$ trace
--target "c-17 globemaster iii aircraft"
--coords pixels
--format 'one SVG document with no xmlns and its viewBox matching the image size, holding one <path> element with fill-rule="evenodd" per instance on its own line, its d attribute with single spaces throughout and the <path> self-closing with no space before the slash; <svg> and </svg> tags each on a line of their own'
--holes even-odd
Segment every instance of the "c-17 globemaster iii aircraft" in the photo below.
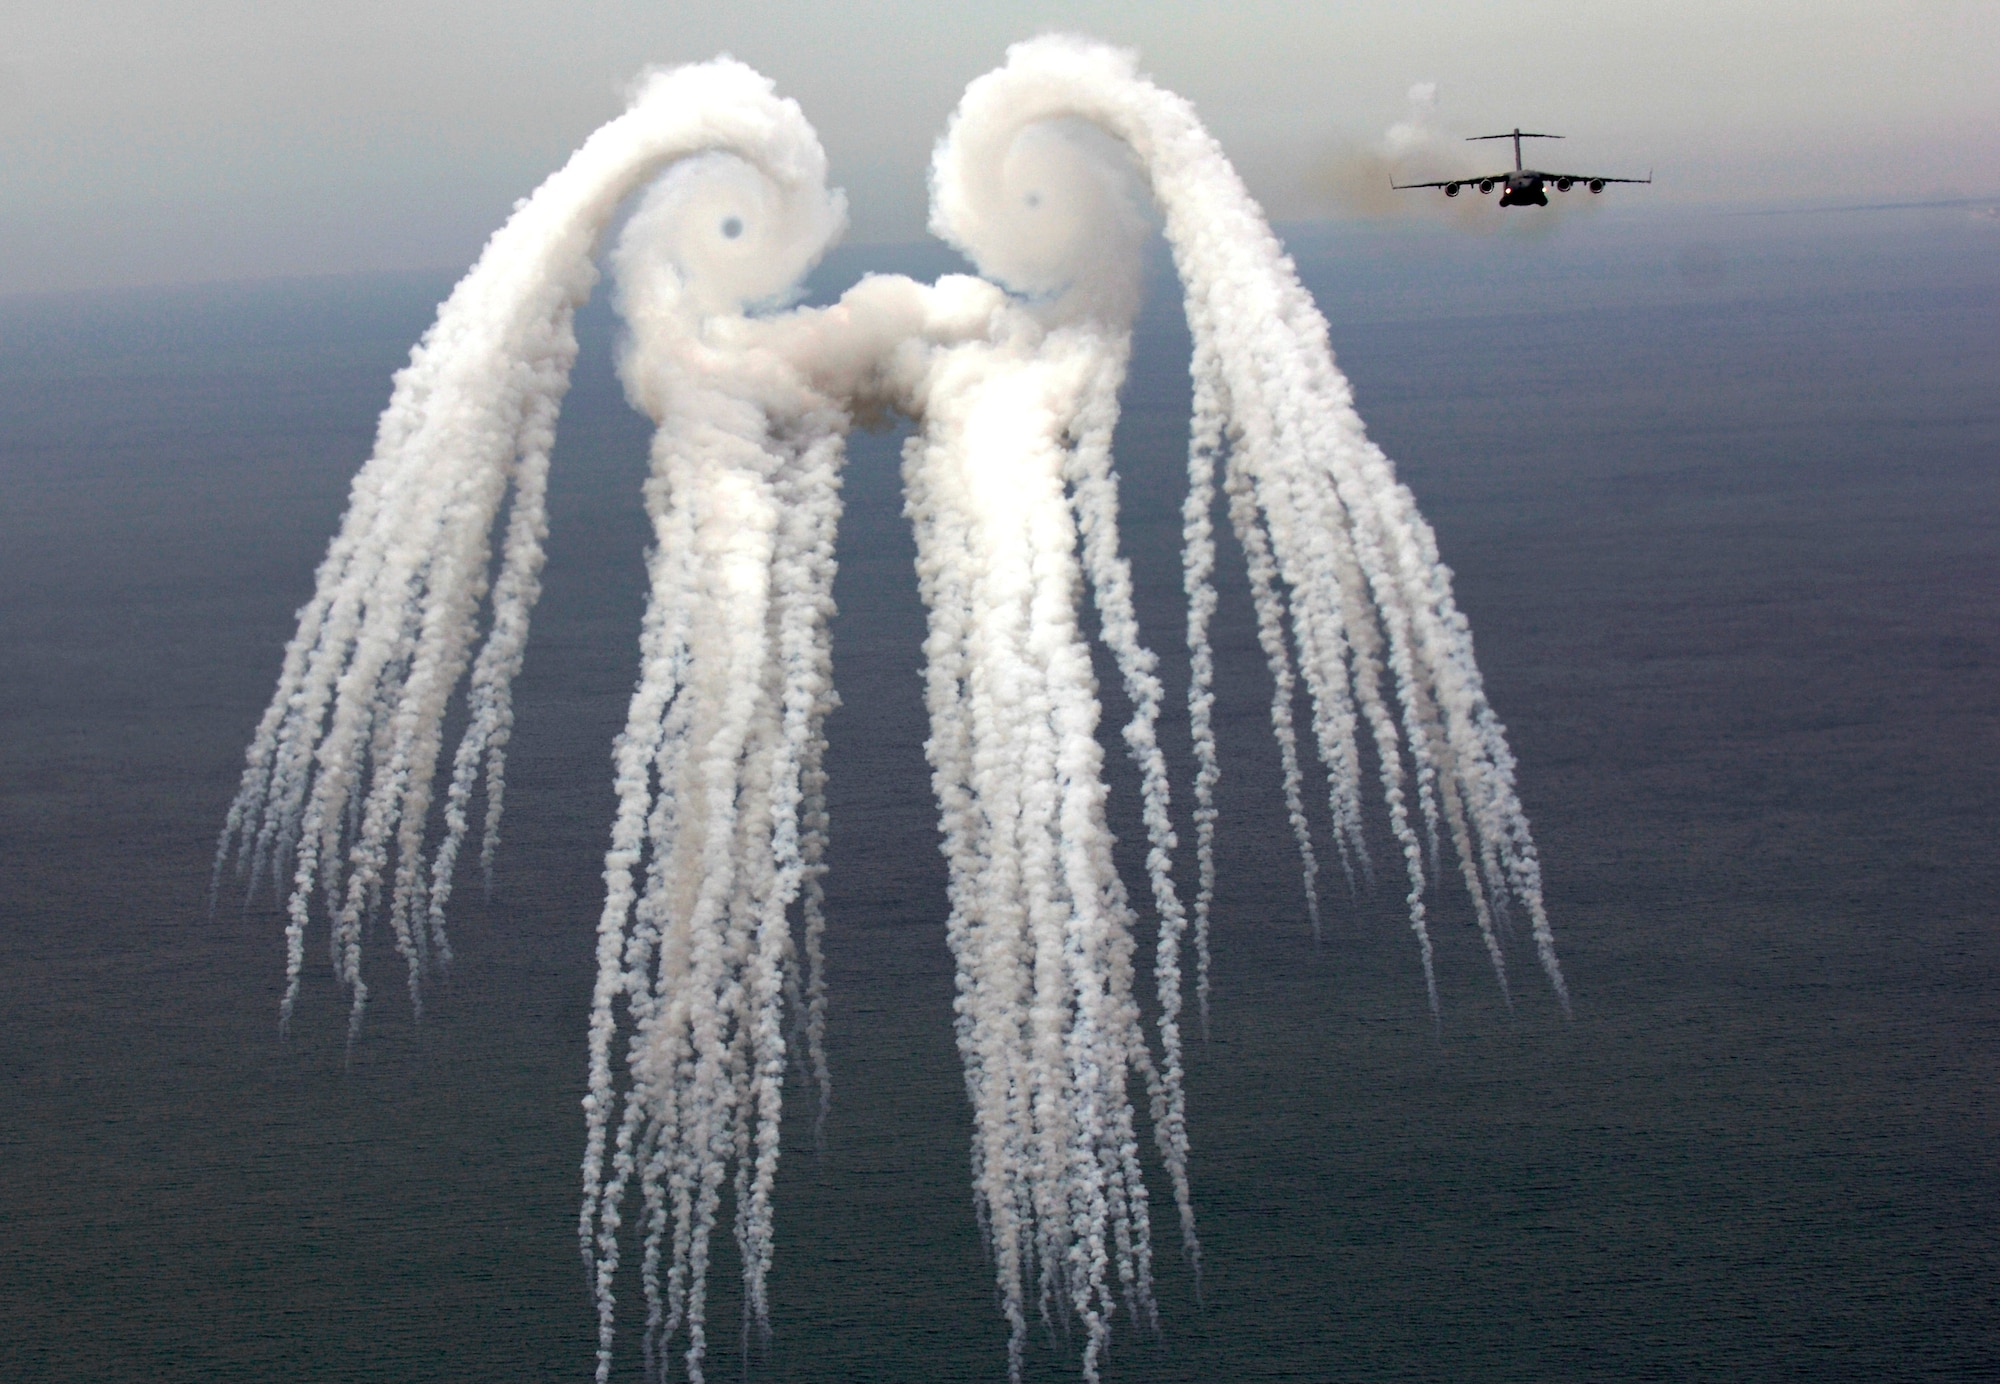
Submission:
<svg viewBox="0 0 2000 1384">
<path fill-rule="evenodd" d="M 1467 142 L 1497 139 L 1513 139 L 1516 166 L 1508 172 L 1404 185 L 1391 183 L 1398 190 L 1433 187 L 1442 188 L 1447 197 L 1456 197 L 1465 186 L 1477 186 L 1481 194 L 1490 194 L 1497 185 L 1502 188 L 1499 206 L 1548 206 L 1545 184 L 1552 182 L 1559 192 L 1566 192 L 1577 183 L 1585 184 L 1593 194 L 1601 193 L 1607 183 L 1651 183 L 1652 177 L 1638 179 L 1530 170 L 1523 166 L 1520 141 L 1525 138 L 1565 138 L 1558 135 L 1524 132 L 1517 127 L 1511 133 L 1472 137 Z"/>
</svg>

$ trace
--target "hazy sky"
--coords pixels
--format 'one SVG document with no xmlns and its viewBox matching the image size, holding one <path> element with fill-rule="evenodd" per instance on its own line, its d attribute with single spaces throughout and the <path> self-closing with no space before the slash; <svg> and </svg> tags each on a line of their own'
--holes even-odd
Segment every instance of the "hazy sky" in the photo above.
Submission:
<svg viewBox="0 0 2000 1384">
<path fill-rule="evenodd" d="M 927 154 L 965 82 L 1001 61 L 1008 42 L 1056 27 L 1132 45 L 1157 80 L 1191 98 L 1277 216 L 1336 214 L 1338 168 L 1407 116 L 1412 84 L 1437 83 L 1436 124 L 1454 136 L 1522 126 L 1567 133 L 1563 162 L 1603 171 L 1657 172 L 1652 198 L 1854 200 L 2000 192 L 2000 0 L 1679 0 L 1676 4 L 1573 0 L 1111 0 L 1066 4 L 1042 0 L 327 0 L 0 0 L 0 292 L 466 264 L 512 205 L 621 105 L 620 92 L 640 67 L 731 53 L 770 74 L 818 126 L 855 213 L 851 240 L 914 239 L 922 230 Z"/>
</svg>

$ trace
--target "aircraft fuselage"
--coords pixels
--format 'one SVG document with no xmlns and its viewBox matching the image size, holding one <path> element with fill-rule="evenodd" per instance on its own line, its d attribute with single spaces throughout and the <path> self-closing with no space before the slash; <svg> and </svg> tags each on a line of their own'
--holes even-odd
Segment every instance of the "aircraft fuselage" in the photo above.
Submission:
<svg viewBox="0 0 2000 1384">
<path fill-rule="evenodd" d="M 1530 171 L 1518 171 L 1507 176 L 1501 188 L 1499 203 L 1500 207 L 1521 206 L 1548 206 L 1548 200 L 1544 187 L 1544 179 L 1541 174 Z"/>
</svg>

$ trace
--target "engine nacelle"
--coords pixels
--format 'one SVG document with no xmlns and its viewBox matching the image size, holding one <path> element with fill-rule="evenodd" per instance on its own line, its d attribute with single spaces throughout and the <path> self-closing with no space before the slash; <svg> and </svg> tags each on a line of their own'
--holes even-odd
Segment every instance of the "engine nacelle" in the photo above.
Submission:
<svg viewBox="0 0 2000 1384">
<path fill-rule="evenodd" d="M 1454 182 L 1446 183 L 1443 190 L 1447 198 L 1455 198 L 1461 193 L 1461 184 Z"/>
<path fill-rule="evenodd" d="M 1479 190 L 1483 195 L 1491 193 L 1495 185 L 1494 180 L 1481 180 L 1478 185 Z"/>
<path fill-rule="evenodd" d="M 1559 192 L 1566 192 L 1570 190 L 1574 184 L 1574 180 L 1566 177 L 1555 179 L 1555 186 Z"/>
<path fill-rule="evenodd" d="M 1588 184 L 1589 189 L 1592 194 L 1598 194 L 1602 192 L 1605 186 L 1604 179 L 1591 179 Z"/>
</svg>

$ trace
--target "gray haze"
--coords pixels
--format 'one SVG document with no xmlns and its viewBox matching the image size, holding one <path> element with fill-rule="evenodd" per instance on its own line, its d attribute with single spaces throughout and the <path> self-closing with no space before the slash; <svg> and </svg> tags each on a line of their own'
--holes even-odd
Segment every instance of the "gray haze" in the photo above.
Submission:
<svg viewBox="0 0 2000 1384">
<path fill-rule="evenodd" d="M 1368 0 L 1336 6 L 1281 0 L 990 1 L 976 6 L 902 0 L 733 0 L 733 4 L 629 0 L 353 0 L 314 6 L 247 0 L 8 0 L 0 37 L 0 293 L 466 264 L 505 215 L 592 128 L 621 109 L 623 88 L 641 67 L 731 53 L 770 74 L 818 126 L 853 208 L 852 240 L 903 240 L 921 234 L 929 149 L 966 80 L 1000 63 L 1008 42 L 1056 27 L 1135 46 L 1158 81 L 1192 98 L 1275 216 L 1366 213 L 1344 182 L 1375 184 L 1386 132 L 1410 118 L 1412 86 L 1434 82 L 1436 144 L 1517 124 L 1570 134 L 1562 162 L 1660 177 L 1649 197 L 1718 202 L 1878 200 L 2000 192 L 2000 6 L 1992 0 L 1688 0 L 1676 6 L 1587 4 L 1572 0 Z"/>
</svg>

